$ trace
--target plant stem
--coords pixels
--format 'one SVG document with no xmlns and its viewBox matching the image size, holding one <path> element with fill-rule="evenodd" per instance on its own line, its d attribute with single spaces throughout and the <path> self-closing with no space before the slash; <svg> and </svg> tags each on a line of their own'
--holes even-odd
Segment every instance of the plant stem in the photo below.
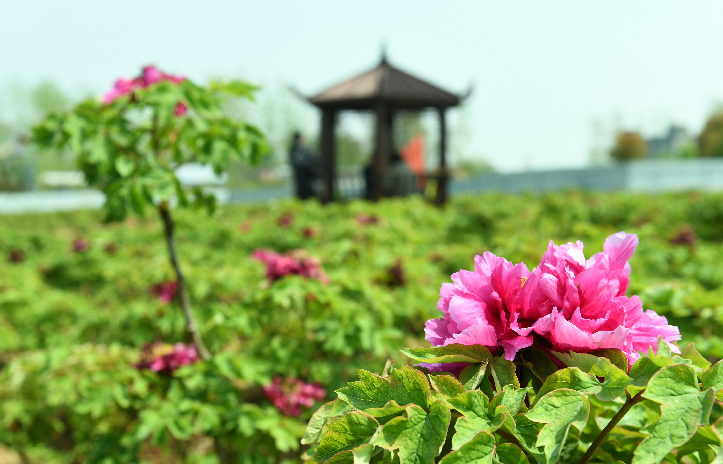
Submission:
<svg viewBox="0 0 723 464">
<path fill-rule="evenodd" d="M 176 273 L 181 302 L 182 307 L 186 321 L 186 331 L 190 336 L 196 348 L 201 359 L 208 360 L 211 356 L 203 341 L 195 321 L 191 308 L 190 300 L 183 275 L 176 255 L 173 232 L 174 232 L 174 225 L 172 220 L 167 202 L 163 201 L 159 206 L 159 212 L 165 227 L 165 236 L 169 252 L 171 263 Z"/>
<path fill-rule="evenodd" d="M 594 453 L 601 443 L 606 439 L 609 434 L 617 425 L 632 407 L 644 399 L 642 396 L 643 390 L 633 397 L 626 391 L 627 400 L 607 425 L 595 439 L 579 462 L 578 464 L 586 464 L 592 457 Z"/>
</svg>

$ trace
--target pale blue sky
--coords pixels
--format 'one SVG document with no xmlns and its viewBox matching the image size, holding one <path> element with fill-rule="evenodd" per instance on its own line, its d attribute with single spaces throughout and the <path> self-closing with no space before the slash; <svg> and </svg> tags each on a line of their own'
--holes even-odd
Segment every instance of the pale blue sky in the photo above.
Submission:
<svg viewBox="0 0 723 464">
<path fill-rule="evenodd" d="M 377 63 L 381 41 L 387 41 L 391 62 L 458 92 L 475 82 L 468 122 L 471 138 L 467 146 L 470 156 L 483 156 L 503 171 L 587 165 L 592 147 L 602 145 L 616 125 L 653 134 L 675 121 L 697 132 L 716 103 L 723 102 L 723 2 L 700 0 L 693 2 L 657 0 L 615 1 L 436 1 L 366 0 L 362 2 L 316 1 L 285 2 L 274 0 L 253 1 L 127 0 L 120 2 L 94 0 L 34 1 L 0 1 L 0 86 L 52 79 L 70 92 L 85 88 L 97 93 L 110 86 L 118 75 L 133 75 L 142 64 L 155 63 L 169 71 L 202 80 L 215 76 L 232 77 L 242 75 L 262 83 L 285 81 L 309 94 Z M 600 136 L 592 129 L 597 119 Z"/>
</svg>

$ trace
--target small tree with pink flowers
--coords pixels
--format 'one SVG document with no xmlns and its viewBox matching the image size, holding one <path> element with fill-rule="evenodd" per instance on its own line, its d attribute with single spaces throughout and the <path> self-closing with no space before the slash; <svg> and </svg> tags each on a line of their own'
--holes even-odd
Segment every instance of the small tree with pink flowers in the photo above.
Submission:
<svg viewBox="0 0 723 464">
<path fill-rule="evenodd" d="M 602 252 L 586 259 L 581 241 L 558 246 L 551 241 L 538 266 L 530 271 L 524 263 L 514 264 L 489 252 L 475 258 L 474 270 L 454 273 L 451 282 L 442 285 L 438 307 L 443 316 L 427 322 L 425 332 L 431 347 L 402 350 L 417 363 L 417 368 L 403 367 L 378 375 L 360 369 L 360 380 L 336 391 L 338 399 L 321 407 L 310 420 L 303 442 L 312 445 L 308 453 L 316 463 L 383 463 L 420 464 L 631 463 L 723 463 L 723 418 L 713 421 L 723 413 L 723 360 L 713 365 L 690 345 L 681 350 L 674 342 L 680 340 L 679 330 L 653 311 L 645 310 L 640 297 L 627 295 L 631 267 L 628 262 L 638 244 L 637 236 L 620 232 L 607 238 Z"/>
<path fill-rule="evenodd" d="M 230 119 L 222 109 L 228 98 L 252 98 L 255 87 L 244 82 L 216 83 L 204 88 L 183 77 L 165 73 L 152 66 L 146 66 L 138 77 L 130 79 L 118 79 L 113 88 L 100 99 L 85 101 L 67 113 L 50 115 L 33 129 L 33 138 L 36 144 L 46 148 L 70 147 L 89 184 L 99 188 L 106 196 L 104 211 L 107 220 L 123 220 L 131 210 L 142 216 L 149 207 L 157 210 L 163 223 L 170 260 L 176 274 L 180 298 L 186 320 L 186 328 L 202 359 L 209 357 L 193 316 L 185 280 L 176 254 L 171 207 L 203 207 L 212 212 L 216 205 L 215 197 L 199 188 L 187 190 L 176 177 L 176 169 L 187 163 L 194 162 L 210 166 L 220 175 L 233 157 L 255 163 L 268 148 L 262 133 L 246 122 Z"/>
</svg>

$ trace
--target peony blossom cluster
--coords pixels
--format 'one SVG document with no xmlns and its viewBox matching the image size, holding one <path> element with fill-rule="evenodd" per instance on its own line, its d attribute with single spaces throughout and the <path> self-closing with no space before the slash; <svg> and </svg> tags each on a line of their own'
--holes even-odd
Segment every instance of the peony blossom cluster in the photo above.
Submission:
<svg viewBox="0 0 723 464">
<path fill-rule="evenodd" d="M 198 354 L 195 346 L 191 344 L 187 345 L 180 343 L 173 345 L 158 342 L 152 344 L 148 343 L 144 345 L 141 360 L 135 367 L 139 369 L 149 369 L 155 372 L 171 373 L 182 366 L 193 364 L 199 360 Z"/>
<path fill-rule="evenodd" d="M 534 345 L 545 350 L 587 352 L 609 348 L 622 350 L 631 366 L 640 356 L 639 351 L 647 351 L 649 346 L 656 350 L 658 335 L 669 343 L 681 339 L 678 328 L 667 324 L 667 319 L 650 310 L 644 311 L 642 302 L 638 296 L 626 296 L 631 269 L 628 263 L 638 244 L 637 235 L 620 232 L 607 237 L 603 251 L 586 260 L 581 241 L 558 246 L 551 241 L 539 265 L 530 272 L 523 262 L 516 265 L 489 252 L 475 258 L 474 271 L 462 270 L 452 275 L 453 283 L 442 284 L 438 306 L 444 317 L 427 321 L 425 330 L 426 338 L 434 346 L 453 344 L 482 345 L 494 353 L 503 351 L 507 360 L 514 360 L 519 350 Z M 445 370 L 442 365 L 424 365 L 431 370 Z"/>
<path fill-rule="evenodd" d="M 277 375 L 271 384 L 263 387 L 263 391 L 267 397 L 283 414 L 291 416 L 298 416 L 301 412 L 301 406 L 309 408 L 313 405 L 315 400 L 321 400 L 325 397 L 326 391 L 319 383 L 310 384 L 292 376 L 283 379 Z"/>
<path fill-rule="evenodd" d="M 167 281 L 152 286 L 149 291 L 150 294 L 155 297 L 158 297 L 161 302 L 165 304 L 169 304 L 176 296 L 179 290 L 179 286 L 177 281 Z"/>
<path fill-rule="evenodd" d="M 293 274 L 312 279 L 316 279 L 324 283 L 328 283 L 329 281 L 320 264 L 318 259 L 307 256 L 303 250 L 296 250 L 284 255 L 270 250 L 259 249 L 253 252 L 252 257 L 267 265 L 266 275 L 271 283 L 287 275 Z"/>
<path fill-rule="evenodd" d="M 116 81 L 113 88 L 102 96 L 104 103 L 108 104 L 123 96 L 128 94 L 136 90 L 146 88 L 161 81 L 169 81 L 177 84 L 187 79 L 185 77 L 166 74 L 155 67 L 151 65 L 143 68 L 141 75 L 133 79 L 121 78 Z M 175 115 L 180 116 L 186 113 L 187 107 L 183 102 L 179 102 L 175 109 Z"/>
</svg>

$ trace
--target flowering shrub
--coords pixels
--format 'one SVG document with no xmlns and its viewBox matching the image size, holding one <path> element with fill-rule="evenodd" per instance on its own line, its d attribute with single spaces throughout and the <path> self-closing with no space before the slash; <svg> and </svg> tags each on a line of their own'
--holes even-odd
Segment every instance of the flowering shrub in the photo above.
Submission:
<svg viewBox="0 0 723 464">
<path fill-rule="evenodd" d="M 168 281 L 154 285 L 150 288 L 149 292 L 152 296 L 157 297 L 163 304 L 169 304 L 177 296 L 179 287 L 177 281 Z"/>
<path fill-rule="evenodd" d="M 326 390 L 318 383 L 310 384 L 292 376 L 284 378 L 276 376 L 271 384 L 264 386 L 263 390 L 266 396 L 283 414 L 291 416 L 298 416 L 301 412 L 301 406 L 308 408 L 313 406 L 315 400 L 322 400 L 326 394 Z"/>
<path fill-rule="evenodd" d="M 307 256 L 303 250 L 297 250 L 285 255 L 280 254 L 270 250 L 258 249 L 252 254 L 253 258 L 267 265 L 266 275 L 271 283 L 287 275 L 294 274 L 328 283 L 328 279 L 321 266 L 318 259 Z"/>
<path fill-rule="evenodd" d="M 195 320 L 180 263 L 177 256 L 174 235 L 175 225 L 171 215 L 172 198 L 181 209 L 193 205 L 214 212 L 217 200 L 213 194 L 196 187 L 190 193 L 177 177 L 176 170 L 187 162 L 211 166 L 216 174 L 221 174 L 232 158 L 256 162 L 267 149 L 265 138 L 256 128 L 242 121 L 233 120 L 223 112 L 228 96 L 252 98 L 255 87 L 243 82 L 215 83 L 207 88 L 201 87 L 182 77 L 165 73 L 153 66 L 145 66 L 138 77 L 131 79 L 119 78 L 112 89 L 104 95 L 102 101 L 87 100 L 65 114 L 51 114 L 33 129 L 33 140 L 39 147 L 60 149 L 67 146 L 73 151 L 88 183 L 102 190 L 105 195 L 104 211 L 107 220 L 123 220 L 130 210 L 142 217 L 148 207 L 156 209 L 163 224 L 170 262 L 175 272 L 188 335 L 204 360 L 210 357 Z M 75 251 L 84 251 L 81 245 L 77 240 Z"/>
<path fill-rule="evenodd" d="M 161 342 L 157 342 L 152 344 L 148 343 L 143 348 L 142 360 L 134 366 L 140 369 L 149 369 L 155 372 L 159 372 L 170 373 L 182 366 L 192 364 L 198 361 L 199 359 L 195 346 L 178 343 L 174 345 L 166 344 Z"/>
<path fill-rule="evenodd" d="M 514 361 L 518 350 L 535 345 L 535 334 L 539 335 L 537 345 L 542 349 L 563 352 L 570 350 L 582 353 L 605 349 L 619 349 L 625 354 L 631 366 L 649 347 L 655 348 L 659 335 L 668 343 L 680 340 L 679 330 L 653 311 L 643 311 L 643 303 L 638 296 L 626 297 L 631 268 L 628 262 L 638 244 L 637 236 L 620 232 L 607 238 L 603 251 L 586 260 L 581 241 L 558 246 L 551 241 L 538 266 L 531 273 L 523 262 L 516 265 L 488 252 L 476 257 L 474 271 L 460 271 L 452 275 L 453 284 L 442 284 L 438 307 L 445 317 L 428 321 L 425 330 L 427 341 L 436 346 L 458 343 L 466 345 L 482 345 L 494 353 L 503 349 L 507 361 Z M 424 366 L 434 370 L 442 366 Z"/>
<path fill-rule="evenodd" d="M 433 347 L 405 349 L 404 353 L 425 368 L 428 373 L 405 366 L 379 375 L 359 369 L 359 380 L 337 391 L 338 399 L 322 406 L 311 418 L 302 442 L 312 446 L 306 455 L 319 463 L 376 463 L 425 464 L 494 463 L 499 464 L 610 463 L 654 464 L 662 462 L 719 463 L 723 432 L 723 360 L 713 365 L 689 345 L 682 352 L 673 342 L 681 338 L 678 329 L 652 311 L 643 311 L 640 297 L 626 297 L 631 267 L 627 264 L 639 241 L 635 235 L 620 232 L 607 238 L 603 251 L 586 260 L 580 242 L 548 247 L 539 266 L 530 272 L 523 263 L 516 265 L 490 253 L 475 257 L 475 271 L 461 271 L 452 275 L 453 284 L 443 284 L 438 305 L 445 317 L 428 321 L 425 332 Z"/>
</svg>

